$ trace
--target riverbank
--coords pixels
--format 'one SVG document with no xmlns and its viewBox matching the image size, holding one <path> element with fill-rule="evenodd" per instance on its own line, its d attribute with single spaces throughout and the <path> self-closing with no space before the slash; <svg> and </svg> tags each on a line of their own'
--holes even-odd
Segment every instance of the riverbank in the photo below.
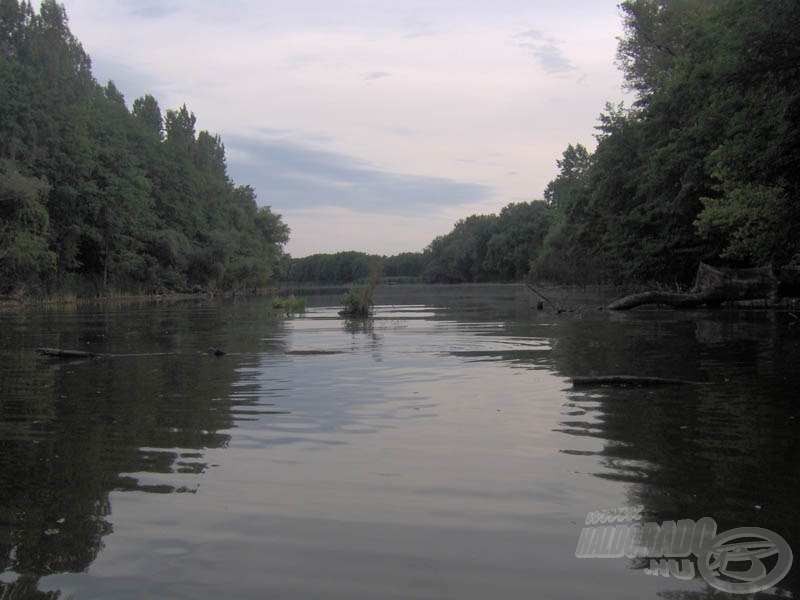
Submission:
<svg viewBox="0 0 800 600">
<path fill-rule="evenodd" d="M 78 296 L 73 293 L 64 293 L 45 296 L 26 296 L 22 295 L 0 296 L 0 309 L 31 308 L 36 307 L 80 305 L 91 304 L 121 304 L 144 303 L 176 302 L 192 300 L 212 300 L 222 298 L 251 297 L 264 297 L 277 296 L 286 292 L 287 288 L 279 285 L 267 288 L 262 288 L 250 293 L 220 292 L 208 291 L 153 294 L 112 294 L 96 296 Z"/>
</svg>

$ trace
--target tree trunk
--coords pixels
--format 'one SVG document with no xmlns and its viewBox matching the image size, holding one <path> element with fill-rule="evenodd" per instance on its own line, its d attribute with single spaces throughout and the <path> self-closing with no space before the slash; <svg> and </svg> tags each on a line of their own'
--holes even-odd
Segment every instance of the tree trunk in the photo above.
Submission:
<svg viewBox="0 0 800 600">
<path fill-rule="evenodd" d="M 609 310 L 626 310 L 645 304 L 664 304 L 677 308 L 690 308 L 704 305 L 717 306 L 724 302 L 744 300 L 765 299 L 776 303 L 782 296 L 787 297 L 797 296 L 800 291 L 800 269 L 793 267 L 779 268 L 777 277 L 771 266 L 747 269 L 720 269 L 701 263 L 698 269 L 693 289 L 686 293 L 652 291 L 630 295 L 614 301 L 608 306 Z"/>
</svg>

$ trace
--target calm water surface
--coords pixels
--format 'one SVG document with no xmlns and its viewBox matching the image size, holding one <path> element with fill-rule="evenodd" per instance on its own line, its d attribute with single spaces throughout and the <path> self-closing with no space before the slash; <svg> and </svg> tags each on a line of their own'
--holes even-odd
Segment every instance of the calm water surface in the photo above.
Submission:
<svg viewBox="0 0 800 600">
<path fill-rule="evenodd" d="M 800 488 L 800 326 L 791 314 L 759 311 L 634 311 L 615 315 L 596 309 L 608 299 L 563 291 L 558 299 L 580 310 L 559 315 L 535 310 L 535 298 L 521 286 L 394 287 L 381 290 L 374 320 L 350 323 L 337 317 L 336 296 L 312 296 L 305 316 L 284 319 L 263 300 L 68 307 L 0 313 L 0 588 L 1 598 L 258 598 L 309 599 L 722 598 L 700 578 L 690 582 L 644 574 L 644 563 L 626 559 L 577 559 L 574 551 L 588 511 L 643 503 L 647 520 L 715 518 L 721 531 L 748 525 L 777 531 L 800 553 L 797 499 Z M 656 388 L 571 389 L 571 376 L 633 374 L 683 378 L 705 384 Z M 113 355 L 91 360 L 49 360 L 34 353 L 39 346 L 84 349 Z M 796 566 L 775 592 L 760 597 L 800 597 Z M 226 356 L 208 355 L 210 346 L 225 348 Z"/>
</svg>

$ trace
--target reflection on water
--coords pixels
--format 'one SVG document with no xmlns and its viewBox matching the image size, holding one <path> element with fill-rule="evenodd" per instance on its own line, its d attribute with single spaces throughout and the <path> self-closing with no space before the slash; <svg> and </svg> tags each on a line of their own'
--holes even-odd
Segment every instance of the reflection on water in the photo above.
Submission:
<svg viewBox="0 0 800 600">
<path fill-rule="evenodd" d="M 9 597 L 466 598 L 717 598 L 706 584 L 644 575 L 637 561 L 575 559 L 574 551 L 587 511 L 643 503 L 647 520 L 715 518 L 721 530 L 751 525 L 777 531 L 798 551 L 797 495 L 799 490 L 797 401 L 800 331 L 788 314 L 761 311 L 638 311 L 613 315 L 596 309 L 605 299 L 565 290 L 560 301 L 580 309 L 560 315 L 535 310 L 536 299 L 520 286 L 393 287 L 381 290 L 374 320 L 349 322 L 336 316 L 335 297 L 314 296 L 306 316 L 284 319 L 259 300 L 72 308 L 0 313 L 0 597 Z M 699 384 L 656 388 L 571 389 L 567 377 L 629 373 L 685 379 Z M 36 355 L 38 346 L 89 349 L 109 357 L 61 362 Z M 798 594 L 797 568 L 779 585 Z M 209 355 L 208 347 L 224 348 L 226 356 Z"/>
</svg>

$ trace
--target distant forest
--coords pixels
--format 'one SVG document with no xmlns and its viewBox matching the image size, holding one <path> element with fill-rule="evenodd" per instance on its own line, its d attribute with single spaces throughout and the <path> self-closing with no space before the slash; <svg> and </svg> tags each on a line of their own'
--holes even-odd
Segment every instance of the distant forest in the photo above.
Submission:
<svg viewBox="0 0 800 600">
<path fill-rule="evenodd" d="M 411 262 L 418 270 L 404 273 L 432 282 L 514 281 L 529 276 L 564 283 L 655 281 L 689 283 L 700 261 L 726 266 L 800 265 L 800 2 L 792 0 L 631 0 L 621 3 L 625 31 L 618 48 L 618 63 L 636 99 L 632 107 L 607 105 L 596 128 L 597 147 L 592 154 L 581 144 L 570 144 L 557 162 L 559 173 L 545 188 L 543 201 L 509 204 L 497 215 L 474 215 L 459 221 L 450 233 L 437 238 Z M 322 257 L 291 261 L 288 276 L 300 281 Z"/>
<path fill-rule="evenodd" d="M 297 283 L 341 283 L 365 279 L 376 269 L 387 280 L 400 282 L 413 280 L 433 283 L 498 282 L 517 281 L 525 277 L 530 268 L 531 258 L 538 252 L 549 229 L 552 210 L 543 201 L 508 204 L 499 215 L 475 215 L 459 221 L 449 234 L 437 237 L 423 252 L 408 252 L 388 257 L 351 251 L 332 254 L 315 254 L 307 257 L 289 259 L 282 272 L 285 281 Z"/>
<path fill-rule="evenodd" d="M 618 63 L 636 99 L 631 107 L 607 105 L 596 126 L 596 149 L 571 143 L 556 162 L 559 170 L 540 200 L 507 204 L 498 214 L 468 216 L 419 252 L 387 257 L 348 252 L 291 259 L 283 251 L 290 229 L 267 207 L 258 208 L 253 188 L 235 185 L 227 174 L 224 145 L 218 136 L 195 130 L 195 116 L 184 106 L 163 112 L 150 94 L 136 99 L 129 108 L 112 81 L 102 86 L 92 78 L 90 60 L 69 30 L 64 9 L 53 0 L 44 0 L 38 15 L 27 2 L 0 1 L 0 294 L 40 295 L 66 292 L 93 295 L 124 291 L 250 290 L 274 281 L 336 283 L 366 278 L 376 267 L 388 278 L 434 282 L 517 281 L 528 276 L 562 283 L 689 282 L 700 261 L 735 266 L 800 264 L 800 3 L 793 0 L 627 0 L 620 5 L 625 30 L 618 47 Z"/>
<path fill-rule="evenodd" d="M 45 0 L 37 14 L 27 2 L 0 0 L 0 293 L 27 296 L 63 294 L 98 295 L 120 292 L 150 293 L 168 291 L 252 289 L 270 282 L 284 254 L 282 248 L 288 240 L 289 228 L 267 207 L 258 208 L 252 187 L 234 185 L 227 173 L 224 145 L 218 135 L 195 131 L 196 117 L 184 106 L 163 112 L 151 94 L 135 99 L 130 110 L 112 81 L 101 87 L 92 76 L 90 59 L 69 29 L 64 8 L 52 0 Z"/>
</svg>

